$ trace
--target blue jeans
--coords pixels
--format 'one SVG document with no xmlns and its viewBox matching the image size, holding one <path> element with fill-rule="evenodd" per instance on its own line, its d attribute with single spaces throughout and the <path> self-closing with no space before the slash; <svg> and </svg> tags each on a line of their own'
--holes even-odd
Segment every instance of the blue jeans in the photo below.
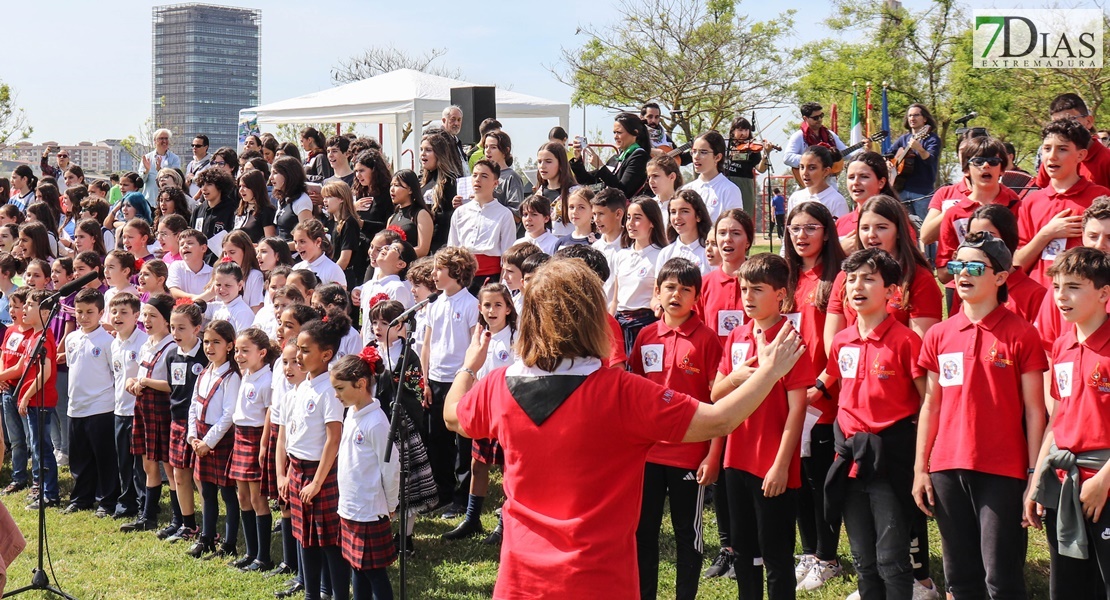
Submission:
<svg viewBox="0 0 1110 600">
<path fill-rule="evenodd" d="M 52 441 L 49 433 L 52 422 L 56 414 L 56 409 L 52 408 L 41 409 L 34 407 L 28 407 L 29 437 L 32 454 L 32 467 L 38 474 L 40 461 L 43 461 L 44 473 L 41 494 L 48 501 L 57 501 L 60 497 L 58 482 L 58 470 Z M 41 439 L 39 439 L 38 419 L 41 414 L 42 421 Z"/>
<path fill-rule="evenodd" d="M 843 519 L 857 573 L 861 600 L 880 600 L 884 598 L 911 598 L 914 578 L 910 557 L 910 532 L 911 516 L 907 514 L 894 490 L 886 479 L 877 478 L 865 484 L 853 479 L 849 482 L 844 500 Z"/>
<path fill-rule="evenodd" d="M 7 432 L 12 453 L 12 483 L 26 484 L 33 480 L 28 471 L 28 443 L 29 435 L 27 419 L 18 413 L 18 402 L 11 392 L 4 392 L 0 397 L 2 403 L 4 424 Z"/>
<path fill-rule="evenodd" d="M 50 436 L 54 447 L 67 456 L 69 452 L 69 430 L 68 407 L 69 401 L 68 384 L 69 374 L 68 370 L 58 370 L 56 380 L 56 386 L 58 394 L 58 400 L 55 412 L 55 419 L 50 429 Z"/>
</svg>

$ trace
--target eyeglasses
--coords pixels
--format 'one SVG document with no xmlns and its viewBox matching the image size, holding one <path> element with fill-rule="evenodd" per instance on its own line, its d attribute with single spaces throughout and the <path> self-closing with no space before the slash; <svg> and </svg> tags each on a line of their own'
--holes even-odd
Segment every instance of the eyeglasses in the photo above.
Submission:
<svg viewBox="0 0 1110 600">
<path fill-rule="evenodd" d="M 715 153 L 711 150 L 699 149 L 701 150 L 691 150 L 690 153 L 692 156 L 696 156 L 701 157 L 710 156 Z"/>
<path fill-rule="evenodd" d="M 1001 166 L 1003 163 L 1003 159 L 999 157 L 974 157 L 969 159 L 969 164 L 979 167 L 986 165 L 993 167 Z"/>
<path fill-rule="evenodd" d="M 967 273 L 971 276 L 982 276 L 988 266 L 984 263 L 979 261 L 961 261 L 951 260 L 946 265 L 947 272 L 952 275 L 957 275 L 966 269 Z"/>
<path fill-rule="evenodd" d="M 192 147 L 195 148 L 199 148 L 206 147 L 206 145 L 202 144 L 192 144 Z"/>
<path fill-rule="evenodd" d="M 154 141 L 169 141 L 170 138 L 168 137 L 159 137 L 154 139 L 156 140 Z"/>
<path fill-rule="evenodd" d="M 219 166 L 227 166 L 227 163 L 224 161 L 211 161 L 210 165 Z"/>
<path fill-rule="evenodd" d="M 822 120 L 824 118 L 824 114 L 820 114 L 818 115 L 813 115 L 809 117 L 809 118 L 813 120 L 818 121 Z"/>
<path fill-rule="evenodd" d="M 796 236 L 800 235 L 804 232 L 808 236 L 814 235 L 824 228 L 824 226 L 819 224 L 807 224 L 805 225 L 791 225 L 787 227 L 787 229 L 791 235 Z"/>
</svg>

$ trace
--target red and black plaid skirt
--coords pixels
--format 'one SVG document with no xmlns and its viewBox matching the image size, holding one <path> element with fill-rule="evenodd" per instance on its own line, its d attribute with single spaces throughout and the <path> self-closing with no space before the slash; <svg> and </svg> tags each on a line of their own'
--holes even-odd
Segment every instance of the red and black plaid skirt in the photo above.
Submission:
<svg viewBox="0 0 1110 600">
<path fill-rule="evenodd" d="M 146 388 L 137 396 L 133 423 L 131 453 L 153 461 L 169 461 L 170 420 L 170 395 Z"/>
<path fill-rule="evenodd" d="M 193 469 L 194 465 L 195 454 L 191 446 L 187 441 L 187 421 L 183 420 L 173 420 L 170 425 L 169 459 L 168 464 L 172 467 L 179 469 Z"/>
<path fill-rule="evenodd" d="M 341 549 L 343 557 L 353 569 L 361 571 L 388 567 L 394 563 L 397 557 L 397 549 L 394 541 L 390 519 L 383 517 L 377 521 L 371 522 L 352 521 L 341 517 Z"/>
<path fill-rule="evenodd" d="M 194 462 L 194 476 L 198 481 L 212 483 L 222 487 L 233 485 L 228 476 L 229 465 L 231 460 L 233 427 L 208 454 L 202 457 L 197 455 Z M 208 433 L 212 426 L 201 421 L 197 423 L 197 438 L 201 438 Z"/>
<path fill-rule="evenodd" d="M 322 488 L 309 505 L 304 504 L 299 497 L 301 490 L 313 480 L 320 462 L 303 460 L 288 454 L 289 468 L 289 500 L 294 538 L 305 547 L 340 546 L 340 519 L 338 512 L 339 492 L 337 478 L 337 470 L 334 465 L 324 481 Z"/>
<path fill-rule="evenodd" d="M 472 457 L 479 462 L 489 465 L 504 465 L 504 453 L 502 447 L 496 439 L 474 439 L 472 445 Z"/>
<path fill-rule="evenodd" d="M 251 481 L 260 482 L 263 477 L 263 471 L 259 459 L 263 427 L 235 426 L 234 431 L 233 449 L 228 474 L 229 478 L 234 481 Z"/>
<path fill-rule="evenodd" d="M 263 467 L 261 483 L 261 494 L 263 498 L 277 499 L 279 496 L 276 472 L 276 453 L 278 437 L 278 426 L 272 423 L 270 423 L 271 433 L 267 445 L 267 454 L 265 464 Z"/>
</svg>

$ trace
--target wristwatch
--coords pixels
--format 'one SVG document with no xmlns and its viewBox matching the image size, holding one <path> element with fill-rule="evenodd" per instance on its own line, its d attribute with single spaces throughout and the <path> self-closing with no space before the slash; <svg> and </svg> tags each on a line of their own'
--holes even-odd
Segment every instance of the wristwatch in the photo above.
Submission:
<svg viewBox="0 0 1110 600">
<path fill-rule="evenodd" d="M 831 396 L 826 387 L 824 383 L 819 379 L 817 379 L 814 385 L 827 399 L 831 399 Z"/>
</svg>

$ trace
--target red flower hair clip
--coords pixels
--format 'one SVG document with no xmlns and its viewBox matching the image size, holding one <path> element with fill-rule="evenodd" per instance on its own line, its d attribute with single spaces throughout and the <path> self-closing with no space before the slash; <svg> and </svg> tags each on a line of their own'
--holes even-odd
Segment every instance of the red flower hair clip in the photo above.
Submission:
<svg viewBox="0 0 1110 600">
<path fill-rule="evenodd" d="M 328 316 L 327 315 L 323 316 L 322 319 L 321 319 L 323 323 L 327 323 L 328 321 Z"/>
<path fill-rule="evenodd" d="M 397 233 L 400 237 L 402 241 L 407 241 L 407 236 L 402 228 L 396 225 L 389 225 L 386 229 L 393 232 Z"/>
<path fill-rule="evenodd" d="M 379 293 L 369 298 L 369 307 L 372 308 L 380 302 L 389 301 L 390 297 L 385 293 Z"/>
<path fill-rule="evenodd" d="M 176 300 L 174 306 L 180 306 L 191 305 L 196 304 L 192 298 L 185 297 L 181 297 Z"/>
<path fill-rule="evenodd" d="M 232 262 L 232 258 L 228 255 L 224 255 L 221 259 L 220 262 L 226 263 L 231 262 Z"/>
<path fill-rule="evenodd" d="M 141 269 L 145 262 L 142 258 L 137 258 L 135 262 L 135 267 L 134 267 L 136 271 Z"/>
<path fill-rule="evenodd" d="M 358 355 L 358 357 L 366 363 L 370 368 L 372 374 L 377 375 L 378 367 L 381 361 L 380 354 L 375 346 L 367 346 L 362 349 Z"/>
</svg>

